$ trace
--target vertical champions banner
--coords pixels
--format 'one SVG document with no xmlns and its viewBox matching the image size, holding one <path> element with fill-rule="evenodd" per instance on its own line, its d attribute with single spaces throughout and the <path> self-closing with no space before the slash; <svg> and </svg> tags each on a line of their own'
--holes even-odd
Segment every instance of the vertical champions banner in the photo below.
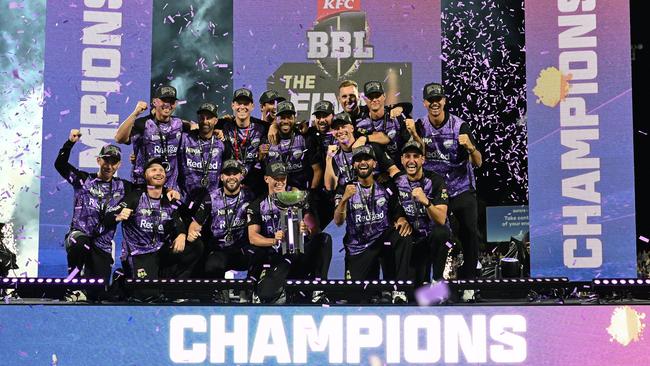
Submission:
<svg viewBox="0 0 650 366">
<path fill-rule="evenodd" d="M 62 194 L 60 190 L 72 190 L 68 183 L 62 180 L 54 168 L 54 162 L 60 148 L 67 139 L 71 128 L 79 129 L 83 135 L 72 151 L 70 163 L 84 170 L 92 172 L 98 169 L 96 158 L 102 146 L 114 141 L 114 135 L 120 122 L 130 114 L 138 100 L 148 100 L 150 89 L 151 61 L 151 20 L 152 0 L 75 0 L 71 1 L 48 1 L 46 12 L 46 33 L 44 79 L 45 102 L 43 116 L 42 181 L 40 211 L 40 238 L 39 261 L 47 263 L 66 262 L 60 246 L 71 219 L 72 202 L 69 194 Z M 129 177 L 128 149 L 123 149 L 122 154 L 125 162 L 118 173 L 123 177 Z M 41 266 L 41 275 L 48 275 L 48 266 Z"/>
<path fill-rule="evenodd" d="M 317 102 L 324 99 L 332 102 L 338 112 L 336 96 L 338 84 L 346 78 L 358 82 L 362 93 L 365 81 L 378 80 L 385 82 L 386 103 L 413 102 L 416 116 L 422 115 L 421 91 L 424 83 L 441 80 L 441 45 L 440 1 L 414 1 L 404 4 L 383 0 L 364 1 L 350 0 L 267 1 L 263 3 L 251 0 L 234 1 L 234 88 L 245 86 L 253 89 L 256 98 L 265 90 L 274 89 L 297 106 L 298 120 L 310 120 L 313 107 Z"/>
<path fill-rule="evenodd" d="M 636 277 L 636 264 L 634 191 L 629 16 L 629 2 L 621 0 L 613 1 L 578 0 L 564 1 L 525 1 L 527 91 L 528 109 L 528 145 L 530 190 L 531 268 L 532 276 L 566 276 L 573 280 L 590 280 L 595 277 Z"/>
</svg>

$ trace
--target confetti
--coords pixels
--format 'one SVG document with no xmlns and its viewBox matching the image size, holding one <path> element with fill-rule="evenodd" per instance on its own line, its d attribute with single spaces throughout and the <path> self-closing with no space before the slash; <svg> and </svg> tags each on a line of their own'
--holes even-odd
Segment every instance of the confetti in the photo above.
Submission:
<svg viewBox="0 0 650 366">
<path fill-rule="evenodd" d="M 433 284 L 429 286 L 425 286 L 418 288 L 415 292 L 415 298 L 418 305 L 423 306 L 428 306 L 441 303 L 445 301 L 449 296 L 449 288 L 446 282 L 442 281 Z"/>
</svg>

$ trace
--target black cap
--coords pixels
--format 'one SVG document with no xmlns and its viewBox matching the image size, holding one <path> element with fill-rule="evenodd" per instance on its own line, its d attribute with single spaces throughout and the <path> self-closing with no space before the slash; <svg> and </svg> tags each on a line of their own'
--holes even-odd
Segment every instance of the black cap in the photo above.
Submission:
<svg viewBox="0 0 650 366">
<path fill-rule="evenodd" d="M 243 173 L 244 172 L 244 168 L 242 164 L 237 160 L 233 159 L 229 159 L 224 162 L 222 168 L 222 172 L 225 172 L 229 170 L 235 170 L 239 172 L 239 173 Z"/>
<path fill-rule="evenodd" d="M 197 111 L 197 114 L 202 112 L 204 111 L 212 113 L 215 116 L 219 115 L 218 114 L 218 110 L 216 105 L 212 103 L 207 102 L 202 104 L 201 105 Z"/>
<path fill-rule="evenodd" d="M 282 176 L 287 176 L 287 170 L 285 164 L 284 164 L 280 162 L 276 162 L 268 164 L 267 163 L 265 175 L 269 176 L 274 178 Z"/>
<path fill-rule="evenodd" d="M 334 127 L 340 125 L 350 124 L 353 125 L 353 123 L 350 114 L 346 112 L 341 112 L 336 114 L 335 114 L 332 121 L 332 127 Z"/>
<path fill-rule="evenodd" d="M 276 101 L 279 102 L 286 100 L 285 98 L 279 95 L 277 91 L 273 90 L 267 90 L 260 96 L 259 101 L 260 105 L 264 104 L 265 103 L 271 103 Z"/>
<path fill-rule="evenodd" d="M 121 160 L 121 150 L 118 146 L 110 144 L 107 144 L 102 147 L 98 156 L 99 157 L 106 159 L 108 158 L 112 158 L 117 160 Z"/>
<path fill-rule="evenodd" d="M 314 107 L 314 111 L 312 114 L 320 113 L 324 113 L 328 115 L 334 113 L 334 107 L 332 103 L 326 100 L 322 100 L 317 103 Z"/>
<path fill-rule="evenodd" d="M 286 114 L 287 113 L 296 114 L 296 111 L 293 103 L 288 101 L 282 101 L 278 103 L 277 108 L 276 115 Z"/>
<path fill-rule="evenodd" d="M 424 86 L 423 93 L 423 99 L 427 100 L 431 98 L 438 97 L 446 97 L 443 85 L 439 83 L 429 83 Z"/>
<path fill-rule="evenodd" d="M 405 143 L 401 150 L 402 154 L 405 153 L 410 150 L 411 151 L 415 151 L 420 154 L 422 155 L 424 154 L 424 150 L 422 144 L 421 144 L 417 141 L 413 139 L 410 139 L 409 141 Z"/>
<path fill-rule="evenodd" d="M 367 156 L 373 159 L 374 160 L 376 160 L 374 152 L 374 149 L 369 145 L 362 145 L 364 146 L 357 147 L 353 149 L 352 156 L 352 160 L 355 161 L 365 156 Z"/>
<path fill-rule="evenodd" d="M 365 83 L 364 88 L 364 93 L 367 97 L 368 96 L 372 94 L 384 94 L 384 91 L 382 83 L 378 81 L 370 81 Z"/>
<path fill-rule="evenodd" d="M 166 86 L 161 86 L 156 89 L 154 93 L 154 98 L 160 98 L 158 99 L 167 98 L 171 98 L 175 100 L 177 100 L 177 89 L 172 86 L 168 86 L 164 85 Z"/>
<path fill-rule="evenodd" d="M 147 161 L 147 162 L 144 167 L 144 171 L 145 171 L 151 166 L 155 164 L 161 165 L 164 169 L 165 168 L 165 164 L 163 159 L 160 157 L 154 157 Z"/>
<path fill-rule="evenodd" d="M 253 102 L 253 95 L 252 91 L 246 88 L 242 88 L 235 90 L 233 96 L 233 101 L 244 98 L 244 99 L 248 99 L 251 102 Z"/>
</svg>

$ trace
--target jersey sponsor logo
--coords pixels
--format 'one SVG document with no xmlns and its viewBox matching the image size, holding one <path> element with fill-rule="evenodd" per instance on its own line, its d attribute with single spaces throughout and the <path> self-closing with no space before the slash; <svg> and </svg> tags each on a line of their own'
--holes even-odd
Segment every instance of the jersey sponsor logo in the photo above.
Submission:
<svg viewBox="0 0 650 366">
<path fill-rule="evenodd" d="M 203 163 L 199 161 L 195 161 L 190 158 L 186 158 L 186 166 L 190 168 L 201 169 L 203 168 L 202 164 Z M 219 166 L 220 162 L 216 161 L 209 163 L 208 168 L 210 170 L 217 170 Z"/>
<path fill-rule="evenodd" d="M 147 219 L 142 219 L 139 226 L 141 229 L 152 230 L 153 230 L 154 226 L 155 225 L 151 222 L 146 220 Z M 157 231 L 162 232 L 163 230 L 163 225 L 161 224 L 160 223 L 157 227 Z"/>
<path fill-rule="evenodd" d="M 291 172 L 295 172 L 303 169 L 303 165 L 302 162 L 292 163 L 293 162 L 289 162 L 285 165 L 287 165 L 287 170 Z"/>
<path fill-rule="evenodd" d="M 167 146 L 167 149 L 165 149 L 159 145 L 155 145 L 154 148 L 154 153 L 157 154 L 162 154 L 166 153 L 170 155 L 174 155 L 178 152 L 178 147 L 174 145 L 171 145 Z"/>
<path fill-rule="evenodd" d="M 353 217 L 355 217 L 355 223 L 372 222 L 382 221 L 385 217 L 385 215 L 383 211 L 382 212 L 376 213 L 373 212 L 364 214 L 357 214 Z"/>
<path fill-rule="evenodd" d="M 452 147 L 453 146 L 455 141 L 450 139 L 448 139 L 443 142 L 443 146 L 448 149 Z"/>
<path fill-rule="evenodd" d="M 426 153 L 426 158 L 432 160 L 450 161 L 450 154 L 444 154 L 437 150 L 428 150 Z"/>
<path fill-rule="evenodd" d="M 233 220 L 231 228 L 240 228 L 246 225 L 246 219 L 237 217 Z M 222 230 L 226 228 L 226 224 L 225 221 L 220 221 L 218 227 Z"/>
</svg>

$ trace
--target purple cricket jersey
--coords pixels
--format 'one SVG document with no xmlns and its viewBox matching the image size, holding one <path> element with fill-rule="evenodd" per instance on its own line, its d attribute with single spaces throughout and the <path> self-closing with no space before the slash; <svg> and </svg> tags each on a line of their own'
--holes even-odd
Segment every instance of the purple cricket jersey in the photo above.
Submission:
<svg viewBox="0 0 650 366">
<path fill-rule="evenodd" d="M 74 143 L 67 141 L 61 149 L 55 163 L 55 167 L 64 179 L 71 184 L 74 190 L 74 209 L 70 229 L 80 231 L 93 238 L 94 244 L 104 252 L 112 253 L 112 242 L 115 232 L 115 227 L 104 227 L 103 222 L 105 215 L 123 199 L 126 193 L 131 190 L 131 183 L 115 176 L 108 183 L 99 179 L 96 173 L 90 173 L 79 170 L 68 163 L 70 153 Z"/>
<path fill-rule="evenodd" d="M 452 114 L 448 114 L 448 119 L 440 128 L 436 128 L 429 122 L 428 115 L 418 120 L 420 129 L 423 130 L 422 139 L 426 147 L 424 169 L 432 171 L 438 174 L 444 178 L 449 192 L 449 197 L 454 197 L 462 193 L 475 187 L 475 177 L 471 162 L 467 154 L 458 141 L 462 124 L 466 122 Z"/>
<path fill-rule="evenodd" d="M 234 196 L 225 195 L 223 188 L 219 188 L 214 194 L 210 194 L 211 198 L 211 211 L 210 228 L 217 247 L 224 248 L 234 246 L 239 247 L 247 245 L 249 241 L 247 231 L 247 210 L 254 197 L 250 191 L 242 188 L 238 194 Z M 229 231 L 233 240 L 227 240 L 226 235 Z"/>
<path fill-rule="evenodd" d="M 127 196 L 121 206 L 134 209 L 129 219 L 122 223 L 123 234 L 124 240 L 122 245 L 126 248 L 129 255 L 136 255 L 152 253 L 157 251 L 164 245 L 170 245 L 179 233 L 184 232 L 183 225 L 179 218 L 175 215 L 176 207 L 163 196 L 159 199 L 153 199 L 148 196 L 146 191 L 138 190 Z M 114 212 L 119 214 L 119 209 Z"/>
<path fill-rule="evenodd" d="M 166 186 L 172 189 L 178 189 L 177 179 L 178 177 L 178 167 L 177 156 L 183 125 L 182 120 L 176 117 L 172 117 L 170 121 L 166 123 L 157 122 L 152 116 L 137 119 L 132 130 L 130 141 L 133 145 L 133 149 L 136 159 L 133 166 L 132 179 L 135 184 L 141 185 L 145 184 L 144 175 L 144 167 L 149 160 L 155 157 L 162 157 L 167 164 L 166 169 L 167 180 L 166 181 Z"/>
<path fill-rule="evenodd" d="M 376 132 L 382 132 L 386 134 L 390 140 L 390 141 L 384 148 L 391 158 L 399 162 L 400 150 L 403 143 L 401 136 L 401 125 L 398 118 L 390 118 L 390 111 L 386 110 L 383 117 L 377 120 L 373 120 L 369 116 L 357 121 L 355 128 L 359 131 L 365 130 L 369 133 Z"/>
<path fill-rule="evenodd" d="M 276 162 L 280 162 L 284 164 L 287 170 L 287 183 L 288 189 L 293 188 L 297 188 L 303 190 L 309 189 L 311 185 L 312 171 L 311 164 L 320 163 L 317 148 L 311 139 L 307 139 L 300 134 L 292 133 L 290 137 L 281 138 L 278 144 L 270 146 L 266 164 L 271 164 Z"/>
<path fill-rule="evenodd" d="M 183 197 L 187 197 L 192 192 L 200 188 L 206 188 L 212 194 L 216 194 L 218 188 L 225 148 L 224 143 L 213 135 L 212 138 L 206 140 L 201 138 L 198 133 L 198 130 L 187 132 L 183 132 L 181 136 L 178 154 L 179 173 L 178 182 Z"/>
<path fill-rule="evenodd" d="M 412 195 L 413 189 L 417 187 L 422 188 L 432 205 L 448 204 L 448 200 L 446 188 L 443 178 L 433 172 L 425 171 L 422 177 L 419 181 L 409 181 L 406 174 L 400 174 L 394 177 L 395 184 L 398 191 L 398 198 L 401 205 L 404 209 L 407 219 L 413 229 L 413 237 L 420 237 L 428 235 L 438 224 L 429 217 L 425 207 L 414 199 Z"/>
<path fill-rule="evenodd" d="M 367 246 L 380 236 L 388 229 L 392 227 L 391 216 L 392 218 L 391 208 L 393 208 L 395 199 L 395 190 L 376 182 L 370 187 L 366 188 L 357 183 L 357 191 L 350 199 L 347 204 L 346 229 L 346 233 L 343 242 L 349 254 L 352 255 L 358 254 L 366 250 Z"/>
</svg>

